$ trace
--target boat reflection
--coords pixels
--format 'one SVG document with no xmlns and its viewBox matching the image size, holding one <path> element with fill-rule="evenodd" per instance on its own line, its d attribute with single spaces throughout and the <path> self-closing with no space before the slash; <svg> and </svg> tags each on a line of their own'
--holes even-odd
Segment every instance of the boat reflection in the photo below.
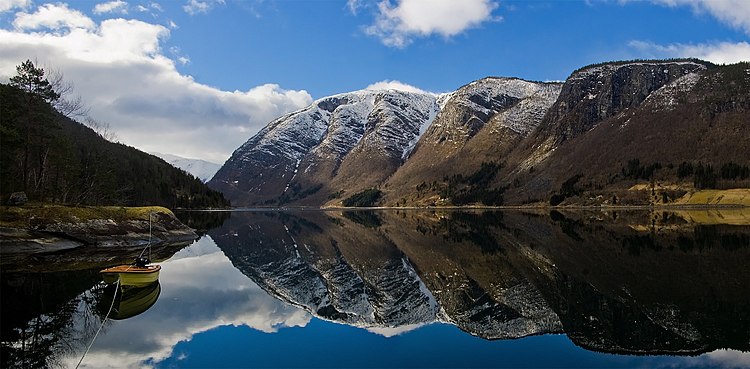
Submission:
<svg viewBox="0 0 750 369">
<path fill-rule="evenodd" d="M 150 284 L 143 286 L 133 286 L 112 284 L 105 287 L 104 295 L 98 301 L 98 309 L 102 316 L 106 316 L 111 303 L 112 309 L 108 316 L 111 320 L 122 320 L 134 317 L 141 314 L 149 309 L 155 304 L 161 293 L 161 286 L 158 280 Z"/>
</svg>

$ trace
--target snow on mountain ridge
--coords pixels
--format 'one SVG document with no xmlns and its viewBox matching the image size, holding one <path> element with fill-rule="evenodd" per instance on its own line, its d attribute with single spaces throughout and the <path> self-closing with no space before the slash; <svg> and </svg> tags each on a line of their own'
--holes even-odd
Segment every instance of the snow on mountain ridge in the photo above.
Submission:
<svg viewBox="0 0 750 369">
<path fill-rule="evenodd" d="M 434 102 L 435 96 L 428 93 L 407 92 L 398 90 L 360 90 L 339 94 L 315 100 L 310 106 L 278 118 L 241 146 L 238 150 L 244 153 L 243 157 L 247 157 L 256 151 L 274 155 L 280 155 L 291 160 L 298 160 L 312 150 L 336 152 L 340 155 L 349 152 L 360 140 L 366 132 L 356 129 L 357 122 L 369 122 L 377 101 L 382 101 L 383 96 L 401 96 L 404 101 L 403 106 L 413 106 L 415 102 L 419 109 L 424 108 L 425 101 Z"/>
<path fill-rule="evenodd" d="M 572 73 L 569 79 L 570 80 L 590 78 L 592 76 L 599 76 L 609 74 L 623 68 L 635 66 L 646 66 L 653 67 L 663 65 L 698 66 L 701 70 L 706 68 L 705 64 L 687 60 L 674 60 L 672 61 L 657 62 L 641 61 L 637 61 L 622 63 L 606 63 L 599 65 L 590 66 L 582 68 Z"/>
<path fill-rule="evenodd" d="M 221 166 L 221 164 L 211 162 L 199 159 L 186 158 L 174 155 L 155 152 L 150 153 L 166 161 L 170 164 L 191 174 L 205 183 L 211 179 Z"/>
</svg>

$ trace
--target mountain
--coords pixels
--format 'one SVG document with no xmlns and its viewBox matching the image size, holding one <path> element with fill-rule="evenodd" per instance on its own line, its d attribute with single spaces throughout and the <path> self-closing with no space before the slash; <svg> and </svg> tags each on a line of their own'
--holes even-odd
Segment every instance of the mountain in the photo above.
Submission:
<svg viewBox="0 0 750 369">
<path fill-rule="evenodd" d="M 4 201 L 11 192 L 24 191 L 31 200 L 82 205 L 125 205 L 129 206 L 154 205 L 189 208 L 224 207 L 229 205 L 222 194 L 209 188 L 199 180 L 159 158 L 123 144 L 110 142 L 91 129 L 59 113 L 47 102 L 13 86 L 0 84 L 0 147 L 0 196 Z"/>
<path fill-rule="evenodd" d="M 701 189 L 750 188 L 750 132 L 747 119 L 750 102 L 750 63 L 719 66 L 696 59 L 610 62 L 592 65 L 575 70 L 563 83 L 542 83 L 513 78 L 488 77 L 468 84 L 455 91 L 439 96 L 392 91 L 360 91 L 321 99 L 302 110 L 277 119 L 235 151 L 209 185 L 225 194 L 235 206 L 287 204 L 321 206 L 348 204 L 384 205 L 388 206 L 566 204 L 595 205 L 614 203 L 644 205 L 674 202 L 687 193 Z"/>
<path fill-rule="evenodd" d="M 437 183 L 447 176 L 465 176 L 481 169 L 481 163 L 500 163 L 525 138 L 537 128 L 545 114 L 558 97 L 562 84 L 533 82 L 512 78 L 497 78 L 491 77 L 473 82 L 448 95 L 434 122 L 417 144 L 409 159 L 387 182 L 387 201 L 399 204 L 424 204 L 435 201 L 433 193 L 438 191 Z M 416 194 L 412 191 L 418 187 Z"/>
<path fill-rule="evenodd" d="M 324 98 L 313 102 L 309 107 L 276 119 L 236 150 L 208 184 L 212 187 L 224 193 L 234 206 L 287 203 L 318 204 L 326 201 L 335 193 L 354 192 L 379 185 L 401 165 L 434 117 L 438 109 L 436 96 L 425 93 L 417 93 L 392 90 L 382 91 L 363 90 Z"/>
<path fill-rule="evenodd" d="M 172 165 L 185 171 L 191 174 L 205 183 L 211 179 L 219 169 L 222 166 L 219 164 L 199 159 L 186 158 L 174 155 L 152 152 L 151 154 L 156 156 L 166 161 Z"/>
</svg>

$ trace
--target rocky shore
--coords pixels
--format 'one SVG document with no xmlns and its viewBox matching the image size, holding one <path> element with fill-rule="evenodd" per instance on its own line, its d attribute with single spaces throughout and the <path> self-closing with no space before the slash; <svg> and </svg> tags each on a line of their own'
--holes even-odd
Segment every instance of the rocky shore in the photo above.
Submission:
<svg viewBox="0 0 750 369">
<path fill-rule="evenodd" d="M 81 264 L 81 268 L 131 261 L 150 241 L 152 246 L 152 256 L 155 260 L 161 257 L 168 257 L 180 248 L 198 238 L 194 230 L 182 223 L 169 209 L 161 207 L 73 207 L 42 205 L 39 206 L 3 207 L 0 219 L 0 266 L 4 272 L 26 270 L 33 268 L 54 269 L 54 264 L 66 264 L 66 269 L 70 269 L 70 264 Z"/>
</svg>

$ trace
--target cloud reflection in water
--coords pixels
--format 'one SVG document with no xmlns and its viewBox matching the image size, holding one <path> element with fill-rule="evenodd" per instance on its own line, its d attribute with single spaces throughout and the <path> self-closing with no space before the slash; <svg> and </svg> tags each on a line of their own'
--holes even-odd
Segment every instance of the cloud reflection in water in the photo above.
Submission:
<svg viewBox="0 0 750 369">
<path fill-rule="evenodd" d="M 312 317 L 307 312 L 286 304 L 270 296 L 235 268 L 209 236 L 204 236 L 193 245 L 180 251 L 167 261 L 163 262 L 160 277 L 162 288 L 161 296 L 153 307 L 139 316 L 122 321 L 111 322 L 97 339 L 81 366 L 92 368 L 132 368 L 151 367 L 150 363 L 157 363 L 173 355 L 173 349 L 179 342 L 190 341 L 194 335 L 221 326 L 245 326 L 267 333 L 275 332 L 282 327 L 306 326 Z M 68 357 L 64 365 L 74 367 L 80 357 Z"/>
</svg>

